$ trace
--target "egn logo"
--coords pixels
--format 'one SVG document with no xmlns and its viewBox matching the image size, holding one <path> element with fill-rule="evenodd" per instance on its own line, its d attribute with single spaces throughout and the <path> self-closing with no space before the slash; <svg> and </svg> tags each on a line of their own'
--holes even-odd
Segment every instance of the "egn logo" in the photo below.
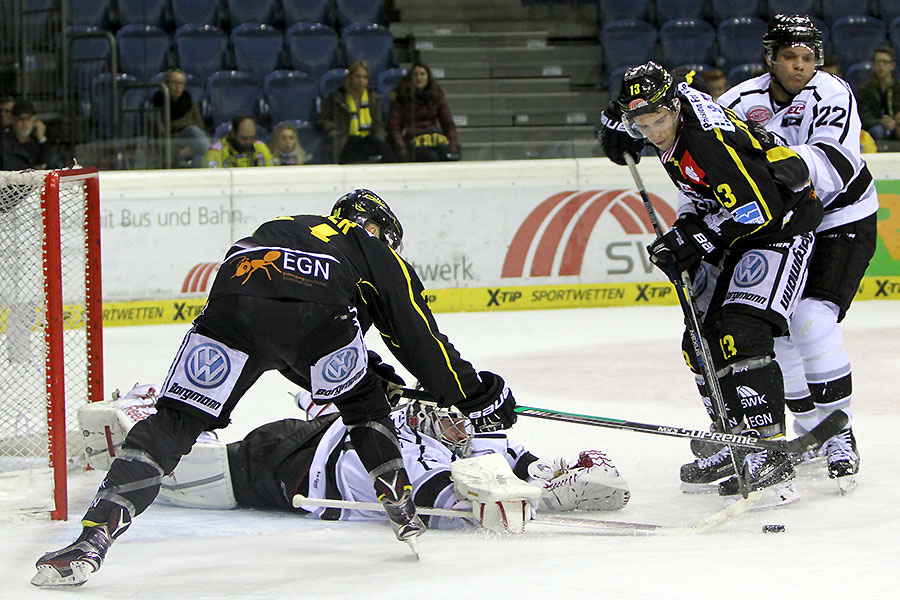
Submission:
<svg viewBox="0 0 900 600">
<path fill-rule="evenodd" d="M 628 190 L 610 190 L 566 191 L 550 196 L 532 210 L 522 223 L 514 236 L 506 255 L 502 269 L 501 278 L 525 277 L 526 267 L 530 256 L 530 270 L 528 277 L 552 276 L 554 264 L 558 263 L 557 276 L 579 275 L 590 235 L 602 215 L 608 212 L 616 219 L 627 235 L 653 233 L 653 228 L 642 201 L 636 193 Z M 660 220 L 670 227 L 675 219 L 675 211 L 660 196 L 647 193 Z"/>
</svg>

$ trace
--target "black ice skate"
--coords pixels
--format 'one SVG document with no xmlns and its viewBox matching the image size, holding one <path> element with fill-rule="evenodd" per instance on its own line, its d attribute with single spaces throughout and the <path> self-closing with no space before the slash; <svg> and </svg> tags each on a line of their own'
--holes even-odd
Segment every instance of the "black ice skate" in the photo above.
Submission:
<svg viewBox="0 0 900 600">
<path fill-rule="evenodd" d="M 378 499 L 383 505 L 397 539 L 407 543 L 416 557 L 419 556 L 415 538 L 424 533 L 426 527 L 416 512 L 412 496 L 412 487 L 409 483 L 405 471 L 398 470 L 391 473 L 390 478 L 381 475 L 374 480 L 375 488 Z"/>
<path fill-rule="evenodd" d="M 81 534 L 74 543 L 60 550 L 43 555 L 36 563 L 37 572 L 30 582 L 37 587 L 74 587 L 82 585 L 87 580 L 87 576 L 99 569 L 113 540 L 109 535 L 104 524 L 84 528 Z"/>
<path fill-rule="evenodd" d="M 698 458 L 707 458 L 719 452 L 724 446 L 723 444 L 706 440 L 696 439 L 690 439 L 690 448 L 693 454 Z M 721 432 L 722 430 L 717 423 L 712 423 L 709 428 L 710 432 Z"/>
<path fill-rule="evenodd" d="M 742 463 L 742 474 L 749 492 L 763 490 L 764 494 L 754 507 L 756 509 L 768 508 L 788 504 L 797 500 L 799 496 L 793 486 L 793 481 L 795 474 L 793 465 L 786 453 L 772 450 L 766 450 L 751 452 L 747 449 L 735 449 L 736 456 L 744 456 Z M 736 476 L 719 483 L 719 496 L 735 497 L 739 496 L 739 484 Z"/>
<path fill-rule="evenodd" d="M 714 490 L 710 485 L 723 478 L 732 476 L 735 472 L 729 446 L 722 446 L 719 450 L 710 456 L 703 458 L 699 458 L 693 462 L 682 465 L 680 475 L 682 492 L 689 493 L 698 493 Z"/>
<path fill-rule="evenodd" d="M 828 474 L 830 478 L 837 480 L 842 494 L 846 493 L 855 488 L 857 484 L 855 475 L 858 473 L 860 460 L 857 451 L 856 441 L 851 428 L 847 428 L 828 440 L 823 446 L 828 462 Z"/>
</svg>

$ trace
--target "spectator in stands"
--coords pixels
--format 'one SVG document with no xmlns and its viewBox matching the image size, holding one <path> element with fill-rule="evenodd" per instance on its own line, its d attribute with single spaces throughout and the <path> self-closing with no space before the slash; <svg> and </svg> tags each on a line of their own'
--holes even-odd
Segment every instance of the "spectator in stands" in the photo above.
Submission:
<svg viewBox="0 0 900 600">
<path fill-rule="evenodd" d="M 272 157 L 269 149 L 266 144 L 256 138 L 256 122 L 252 117 L 245 115 L 239 115 L 232 120 L 231 126 L 226 136 L 212 144 L 204 156 L 203 163 L 206 167 L 217 168 L 252 167 L 272 166 Z"/>
<path fill-rule="evenodd" d="M 824 59 L 823 65 L 820 70 L 830 73 L 839 77 L 843 76 L 840 68 L 840 64 L 837 55 L 831 54 L 832 55 L 827 55 Z"/>
<path fill-rule="evenodd" d="M 454 121 L 440 85 L 434 79 L 428 66 L 422 63 L 415 63 L 404 78 L 398 83 L 388 118 L 388 132 L 399 160 L 420 161 L 458 160 L 460 151 Z"/>
<path fill-rule="evenodd" d="M 27 100 L 19 100 L 14 102 L 11 112 L 11 125 L 0 132 L 0 170 L 15 170 L 57 168 L 61 166 L 59 159 L 50 150 L 45 134 L 46 127 L 36 116 L 33 104 Z"/>
<path fill-rule="evenodd" d="M 368 67 L 364 62 L 358 61 L 349 66 L 344 85 L 328 96 L 324 101 L 320 112 L 316 120 L 316 126 L 327 138 L 329 155 L 333 161 L 341 164 L 395 162 L 396 158 L 386 140 L 382 105 L 383 97 L 375 91 L 368 88 L 371 74 Z"/>
<path fill-rule="evenodd" d="M 893 76 L 895 65 L 894 51 L 889 44 L 877 46 L 873 53 L 873 77 L 860 86 L 858 96 L 859 114 L 863 129 L 869 132 L 874 139 L 900 139 L 900 85 Z"/>
<path fill-rule="evenodd" d="M 715 100 L 728 89 L 727 78 L 725 73 L 720 69 L 711 69 L 703 73 L 705 79 L 711 96 Z"/>
<path fill-rule="evenodd" d="M 294 126 L 289 123 L 282 123 L 277 125 L 272 134 L 269 144 L 273 157 L 273 165 L 279 166 L 300 165 L 304 164 L 310 158 L 299 143 L 297 132 Z"/>
<path fill-rule="evenodd" d="M 11 96 L 5 95 L 0 97 L 0 130 L 10 127 L 13 123 L 12 110 L 14 103 L 14 98 Z"/>
<path fill-rule="evenodd" d="M 187 77 L 181 69 L 173 68 L 166 72 L 163 81 L 168 91 L 170 118 L 169 136 L 171 136 L 174 154 L 174 166 L 183 167 L 199 167 L 203 156 L 210 147 L 211 143 L 205 131 L 205 125 L 199 107 L 186 89 Z M 152 101 L 156 118 L 156 130 L 161 134 L 165 130 L 164 111 L 165 93 L 161 89 L 154 94 Z"/>
</svg>

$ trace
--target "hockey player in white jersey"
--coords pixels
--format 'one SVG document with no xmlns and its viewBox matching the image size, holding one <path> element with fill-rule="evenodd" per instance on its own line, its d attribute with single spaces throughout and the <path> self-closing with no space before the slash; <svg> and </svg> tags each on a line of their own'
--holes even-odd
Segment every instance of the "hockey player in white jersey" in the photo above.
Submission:
<svg viewBox="0 0 900 600">
<path fill-rule="evenodd" d="M 744 119 L 755 121 L 779 136 L 807 163 L 815 189 L 825 208 L 824 218 L 816 231 L 816 242 L 805 291 L 790 324 L 790 336 L 776 340 L 776 356 L 784 374 L 786 402 L 799 429 L 807 432 L 838 408 L 852 417 L 850 405 L 852 395 L 850 363 L 839 324 L 844 317 L 875 250 L 877 232 L 876 215 L 878 200 L 872 176 L 860 154 L 860 124 L 856 100 L 847 82 L 818 68 L 824 63 L 822 34 L 807 15 L 777 15 L 771 20 L 763 40 L 768 72 L 729 89 L 717 101 Z M 860 460 L 851 425 L 824 445 L 830 477 L 837 478 L 842 490 L 853 488 Z"/>
<path fill-rule="evenodd" d="M 239 441 L 226 444 L 210 433 L 202 433 L 193 449 L 162 482 L 159 501 L 183 507 L 230 509 L 239 507 L 284 510 L 323 520 L 387 520 L 383 512 L 310 506 L 295 508 L 291 501 L 298 492 L 309 498 L 377 502 L 370 478 L 350 442 L 347 429 L 333 405 L 315 405 L 307 392 L 301 390 L 294 399 L 310 419 L 285 419 L 260 426 Z M 505 432 L 475 433 L 469 421 L 459 411 L 416 400 L 391 411 L 403 462 L 413 486 L 413 498 L 419 507 L 456 508 L 479 504 L 470 497 L 461 497 L 451 473 L 451 464 L 493 453 L 503 456 L 521 485 L 529 481 L 531 488 L 514 488 L 510 499 L 501 501 L 508 515 L 526 508 L 526 521 L 533 506 L 540 512 L 583 510 L 618 510 L 631 498 L 628 486 L 610 459 L 598 450 L 581 451 L 576 459 L 538 459 L 521 444 L 509 439 Z M 88 405 L 79 411 L 79 426 L 84 433 L 89 465 L 99 470 L 107 469 L 132 425 L 155 412 L 156 386 L 140 385 L 118 399 Z M 494 531 L 519 530 L 501 518 L 503 511 L 485 511 L 473 506 L 470 520 L 422 515 L 427 527 L 437 529 L 459 528 L 471 523 Z"/>
</svg>

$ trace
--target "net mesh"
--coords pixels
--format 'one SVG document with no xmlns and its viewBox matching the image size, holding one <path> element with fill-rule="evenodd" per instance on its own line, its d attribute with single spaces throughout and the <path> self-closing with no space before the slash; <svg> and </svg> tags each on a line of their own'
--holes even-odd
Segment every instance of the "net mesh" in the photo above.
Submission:
<svg viewBox="0 0 900 600">
<path fill-rule="evenodd" d="M 65 394 L 54 393 L 54 401 L 65 401 L 67 453 L 70 463 L 77 462 L 82 452 L 75 412 L 88 400 L 87 329 L 85 325 L 86 268 L 86 198 L 83 181 L 61 179 L 59 188 L 63 310 L 63 347 L 64 365 L 48 365 L 45 339 L 47 315 L 43 259 L 44 231 L 41 194 L 47 172 L 0 172 L 0 367 L 0 474 L 49 467 L 47 371 L 64 366 Z"/>
</svg>

